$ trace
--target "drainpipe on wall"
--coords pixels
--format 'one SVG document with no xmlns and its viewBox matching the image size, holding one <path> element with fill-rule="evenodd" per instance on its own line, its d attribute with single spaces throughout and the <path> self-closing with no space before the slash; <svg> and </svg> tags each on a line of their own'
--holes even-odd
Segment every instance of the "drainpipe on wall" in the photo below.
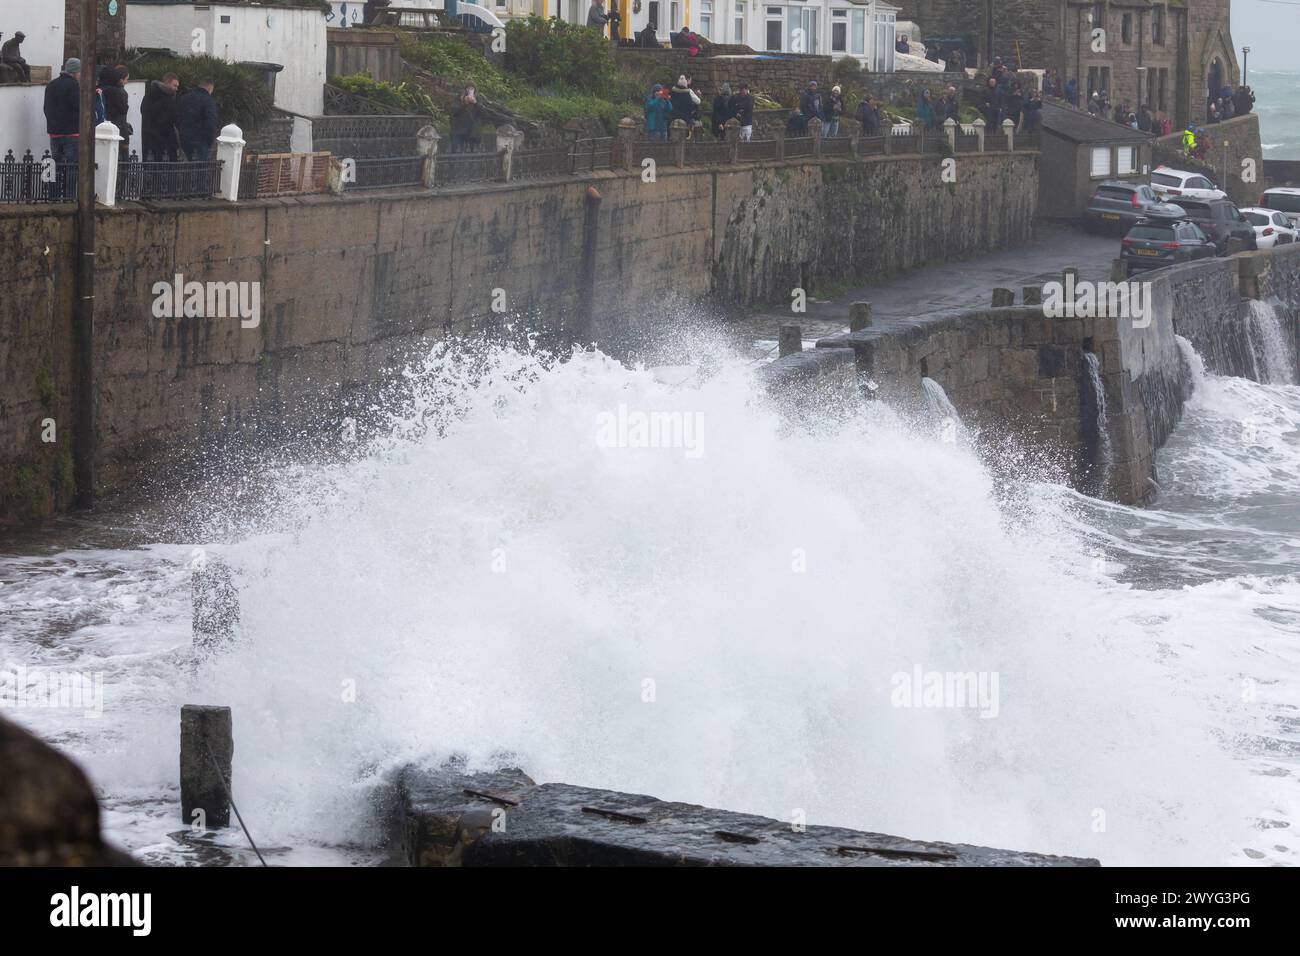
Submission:
<svg viewBox="0 0 1300 956">
<path fill-rule="evenodd" d="M 77 507 L 92 508 L 95 494 L 96 410 L 97 398 L 95 384 L 94 354 L 95 242 L 95 136 L 94 107 L 98 0 L 81 0 L 81 58 L 79 142 L 77 183 L 76 282 L 73 333 L 75 347 L 73 463 Z"/>
<path fill-rule="evenodd" d="M 585 343 L 590 341 L 593 324 L 599 220 L 599 213 L 602 197 L 593 185 L 586 189 L 583 243 L 580 269 L 577 310 L 573 339 Z"/>
</svg>

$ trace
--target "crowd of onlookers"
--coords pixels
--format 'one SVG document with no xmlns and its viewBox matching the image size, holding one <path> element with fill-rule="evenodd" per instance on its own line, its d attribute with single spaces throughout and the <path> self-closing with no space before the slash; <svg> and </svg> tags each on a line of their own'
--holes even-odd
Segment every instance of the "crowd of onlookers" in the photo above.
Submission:
<svg viewBox="0 0 1300 956">
<path fill-rule="evenodd" d="M 211 159 L 219 128 L 217 103 L 213 96 L 214 84 L 209 80 L 202 80 L 183 94 L 178 76 L 169 73 L 161 79 L 149 82 L 141 102 L 141 159 L 154 162 L 207 161 Z M 51 156 L 57 163 L 76 164 L 80 148 L 80 129 L 82 64 L 78 58 L 69 58 L 57 76 L 45 87 L 44 106 Z M 99 71 L 93 97 L 95 125 L 107 122 L 116 127 L 121 138 L 120 148 L 123 159 L 129 157 L 129 145 L 134 129 L 129 120 L 128 68 L 121 65 L 105 65 Z"/>
</svg>

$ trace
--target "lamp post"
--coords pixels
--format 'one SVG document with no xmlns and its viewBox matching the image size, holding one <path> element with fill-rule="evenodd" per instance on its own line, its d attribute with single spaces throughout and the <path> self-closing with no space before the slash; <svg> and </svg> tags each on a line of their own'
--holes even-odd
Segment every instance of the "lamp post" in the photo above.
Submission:
<svg viewBox="0 0 1300 956">
<path fill-rule="evenodd" d="M 1243 46 L 1242 50 L 1243 56 L 1241 85 L 1247 85 L 1247 69 L 1248 55 L 1250 51 L 1250 46 Z"/>
<path fill-rule="evenodd" d="M 1143 93 L 1146 77 L 1147 67 L 1143 66 L 1136 67 L 1137 75 L 1137 112 L 1140 118 L 1143 102 Z"/>
</svg>

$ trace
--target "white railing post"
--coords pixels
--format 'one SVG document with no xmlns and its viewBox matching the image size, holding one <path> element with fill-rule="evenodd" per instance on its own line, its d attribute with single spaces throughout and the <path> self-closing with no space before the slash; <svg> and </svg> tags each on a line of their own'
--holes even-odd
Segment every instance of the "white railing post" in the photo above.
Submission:
<svg viewBox="0 0 1300 956">
<path fill-rule="evenodd" d="M 945 120 L 944 125 L 945 132 L 951 152 L 956 152 L 956 143 L 957 123 L 951 116 Z"/>
<path fill-rule="evenodd" d="M 122 139 L 115 125 L 106 121 L 95 127 L 94 159 L 95 165 L 95 194 L 98 201 L 104 205 L 111 207 L 115 205 L 119 163 L 119 145 Z"/>
<path fill-rule="evenodd" d="M 978 117 L 973 124 L 978 142 L 978 151 L 982 153 L 985 151 L 985 142 L 986 122 L 982 117 Z"/>
<path fill-rule="evenodd" d="M 222 163 L 219 194 L 222 198 L 232 202 L 238 201 L 239 193 L 239 184 L 242 167 L 243 154 L 246 144 L 239 126 L 232 124 L 224 127 L 217 140 L 217 157 Z"/>
<path fill-rule="evenodd" d="M 1002 128 L 1006 138 L 1008 152 L 1014 151 L 1014 135 L 1015 125 L 1009 117 L 1003 121 Z"/>
</svg>

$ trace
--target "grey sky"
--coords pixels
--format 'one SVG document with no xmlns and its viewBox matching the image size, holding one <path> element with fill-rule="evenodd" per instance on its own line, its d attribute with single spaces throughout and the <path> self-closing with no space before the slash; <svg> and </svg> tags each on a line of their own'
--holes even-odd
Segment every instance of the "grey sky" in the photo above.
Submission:
<svg viewBox="0 0 1300 956">
<path fill-rule="evenodd" d="M 1267 0 L 1231 0 L 1231 28 L 1239 59 L 1241 47 L 1250 46 L 1248 69 L 1300 70 L 1300 59 L 1295 52 L 1300 39 L 1300 0 L 1289 0 L 1274 2 Z"/>
</svg>

